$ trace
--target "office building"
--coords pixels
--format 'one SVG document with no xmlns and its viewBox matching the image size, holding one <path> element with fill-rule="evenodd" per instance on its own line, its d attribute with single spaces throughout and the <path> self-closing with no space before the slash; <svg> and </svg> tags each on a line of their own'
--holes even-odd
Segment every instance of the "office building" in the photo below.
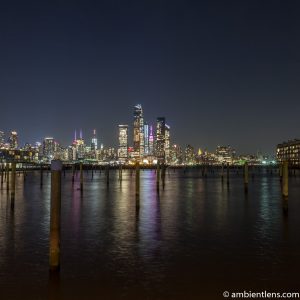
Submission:
<svg viewBox="0 0 300 300">
<path fill-rule="evenodd" d="M 300 164 L 300 141 L 299 139 L 295 139 L 287 142 L 283 142 L 283 143 L 277 145 L 277 160 L 280 164 L 284 161 L 288 161 L 290 165 L 295 166 L 299 166 Z"/>
<path fill-rule="evenodd" d="M 133 146 L 135 154 L 136 157 L 140 159 L 143 157 L 144 153 L 144 122 L 142 106 L 138 103 L 134 108 L 134 115 L 133 142 Z"/>
<path fill-rule="evenodd" d="M 127 160 L 128 158 L 128 125 L 119 125 L 119 141 L 118 156 L 118 160 L 123 162 Z"/>
</svg>

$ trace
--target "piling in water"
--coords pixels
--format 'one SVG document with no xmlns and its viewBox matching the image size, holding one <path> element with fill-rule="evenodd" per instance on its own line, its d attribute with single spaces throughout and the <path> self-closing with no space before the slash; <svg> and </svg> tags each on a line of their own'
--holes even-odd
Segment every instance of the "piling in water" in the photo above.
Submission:
<svg viewBox="0 0 300 300">
<path fill-rule="evenodd" d="M 227 184 L 229 187 L 229 163 L 227 163 Z"/>
<path fill-rule="evenodd" d="M 159 162 L 157 162 L 156 177 L 156 185 L 157 191 L 159 191 L 160 179 L 160 166 Z"/>
<path fill-rule="evenodd" d="M 288 167 L 288 161 L 284 161 L 283 163 L 282 174 L 282 194 L 285 199 L 289 198 L 288 197 L 288 174 L 289 176 Z"/>
<path fill-rule="evenodd" d="M 51 271 L 58 271 L 60 266 L 60 234 L 61 212 L 61 180 L 62 162 L 59 160 L 53 160 L 51 163 L 51 198 L 50 221 L 50 229 L 49 252 L 49 266 Z"/>
<path fill-rule="evenodd" d="M 137 174 L 135 174 L 136 178 L 136 186 L 135 184 L 136 190 L 135 188 L 136 192 L 136 196 L 139 197 L 140 193 L 140 169 L 139 162 L 137 162 L 136 165 L 135 173 Z"/>
<path fill-rule="evenodd" d="M 109 179 L 110 181 L 109 174 L 109 170 L 110 168 L 108 164 L 106 167 L 106 183 L 108 187 L 109 185 Z"/>
<path fill-rule="evenodd" d="M 10 168 L 8 162 L 6 165 L 6 177 L 7 191 L 9 191 L 10 185 L 9 181 L 10 183 L 10 175 L 9 177 L 10 173 L 9 175 L 10 171 Z"/>
<path fill-rule="evenodd" d="M 244 167 L 244 189 L 246 194 L 248 191 L 248 185 L 249 177 L 248 164 L 249 163 L 245 162 Z"/>
<path fill-rule="evenodd" d="M 83 164 L 84 163 L 80 162 L 80 190 L 82 193 L 83 189 Z"/>
<path fill-rule="evenodd" d="M 40 168 L 40 187 L 44 186 L 43 185 L 43 166 L 41 163 Z"/>
<path fill-rule="evenodd" d="M 11 172 L 11 207 L 13 210 L 14 206 L 15 196 L 16 180 L 16 162 L 12 162 L 11 169 L 12 167 Z"/>
</svg>

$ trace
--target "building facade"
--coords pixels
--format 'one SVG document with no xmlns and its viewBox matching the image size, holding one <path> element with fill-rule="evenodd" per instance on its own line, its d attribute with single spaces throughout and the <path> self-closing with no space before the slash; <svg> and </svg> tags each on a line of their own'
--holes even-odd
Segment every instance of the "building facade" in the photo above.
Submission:
<svg viewBox="0 0 300 300">
<path fill-rule="evenodd" d="M 134 116 L 133 141 L 133 145 L 135 156 L 140 159 L 143 157 L 144 153 L 144 122 L 142 106 L 138 103 L 134 108 Z"/>
<path fill-rule="evenodd" d="M 290 165 L 296 166 L 300 166 L 300 139 L 296 139 L 291 141 L 281 143 L 277 145 L 277 160 L 280 164 L 284 161 L 288 161 Z"/>
<path fill-rule="evenodd" d="M 159 117 L 157 118 L 156 129 L 156 149 L 155 153 L 158 160 L 165 160 L 165 127 L 166 129 L 165 118 L 163 117 Z"/>
<path fill-rule="evenodd" d="M 128 125 L 119 125 L 119 141 L 118 156 L 118 160 L 123 162 L 127 161 L 128 157 Z"/>
</svg>

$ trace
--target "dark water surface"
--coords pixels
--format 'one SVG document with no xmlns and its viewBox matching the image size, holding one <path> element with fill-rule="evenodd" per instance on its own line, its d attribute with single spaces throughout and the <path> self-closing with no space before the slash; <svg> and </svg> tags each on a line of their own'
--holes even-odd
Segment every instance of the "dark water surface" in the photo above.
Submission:
<svg viewBox="0 0 300 300">
<path fill-rule="evenodd" d="M 134 175 L 127 169 L 123 174 L 122 185 L 118 180 L 117 171 L 111 171 L 110 184 L 107 189 L 104 174 L 95 173 L 93 180 L 90 173 L 85 173 L 83 195 L 79 190 L 79 176 L 72 186 L 70 172 L 63 177 L 62 202 L 61 272 L 59 277 L 49 279 L 48 258 L 50 196 L 50 175 L 44 174 L 44 187 L 40 189 L 40 176 L 38 171 L 29 173 L 25 182 L 22 175 L 17 180 L 15 208 L 12 212 L 5 184 L 0 192 L 0 299 L 73 299 L 222 299 L 223 291 L 263 290 L 274 291 L 300 291 L 300 177 L 291 177 L 288 213 L 284 213 L 279 178 L 274 175 L 259 175 L 249 181 L 249 195 L 244 195 L 242 175 L 231 176 L 229 189 L 216 174 L 203 179 L 198 171 L 190 171 L 184 174 L 183 170 L 167 173 L 165 189 L 157 195 L 155 171 L 149 170 L 141 171 L 140 209 L 136 208 Z"/>
</svg>

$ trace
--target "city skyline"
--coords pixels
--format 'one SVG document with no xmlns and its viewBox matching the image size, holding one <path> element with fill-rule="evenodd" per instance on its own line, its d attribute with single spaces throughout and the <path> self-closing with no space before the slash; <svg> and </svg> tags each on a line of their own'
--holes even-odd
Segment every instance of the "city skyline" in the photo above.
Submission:
<svg viewBox="0 0 300 300">
<path fill-rule="evenodd" d="M 47 135 L 54 135 L 62 143 L 68 143 L 74 129 L 81 127 L 86 134 L 95 128 L 106 144 L 114 144 L 117 136 L 116 123 L 130 123 L 130 107 L 141 102 L 148 116 L 168 115 L 171 127 L 176 133 L 176 142 L 180 144 L 193 143 L 196 148 L 204 146 L 211 150 L 218 144 L 231 144 L 242 152 L 257 152 L 274 153 L 275 145 L 280 141 L 298 138 L 300 122 L 298 116 L 300 91 L 298 85 L 298 66 L 300 47 L 297 37 L 300 27 L 299 15 L 300 5 L 295 2 L 284 5 L 279 1 L 233 1 L 229 3 L 218 1 L 203 3 L 192 1 L 153 2 L 147 1 L 134 1 L 127 5 L 115 2 L 79 1 L 70 8 L 67 3 L 43 3 L 36 1 L 3 3 L 0 12 L 0 65 L 1 128 L 6 131 L 17 130 L 22 134 L 22 141 L 36 141 Z"/>
</svg>

